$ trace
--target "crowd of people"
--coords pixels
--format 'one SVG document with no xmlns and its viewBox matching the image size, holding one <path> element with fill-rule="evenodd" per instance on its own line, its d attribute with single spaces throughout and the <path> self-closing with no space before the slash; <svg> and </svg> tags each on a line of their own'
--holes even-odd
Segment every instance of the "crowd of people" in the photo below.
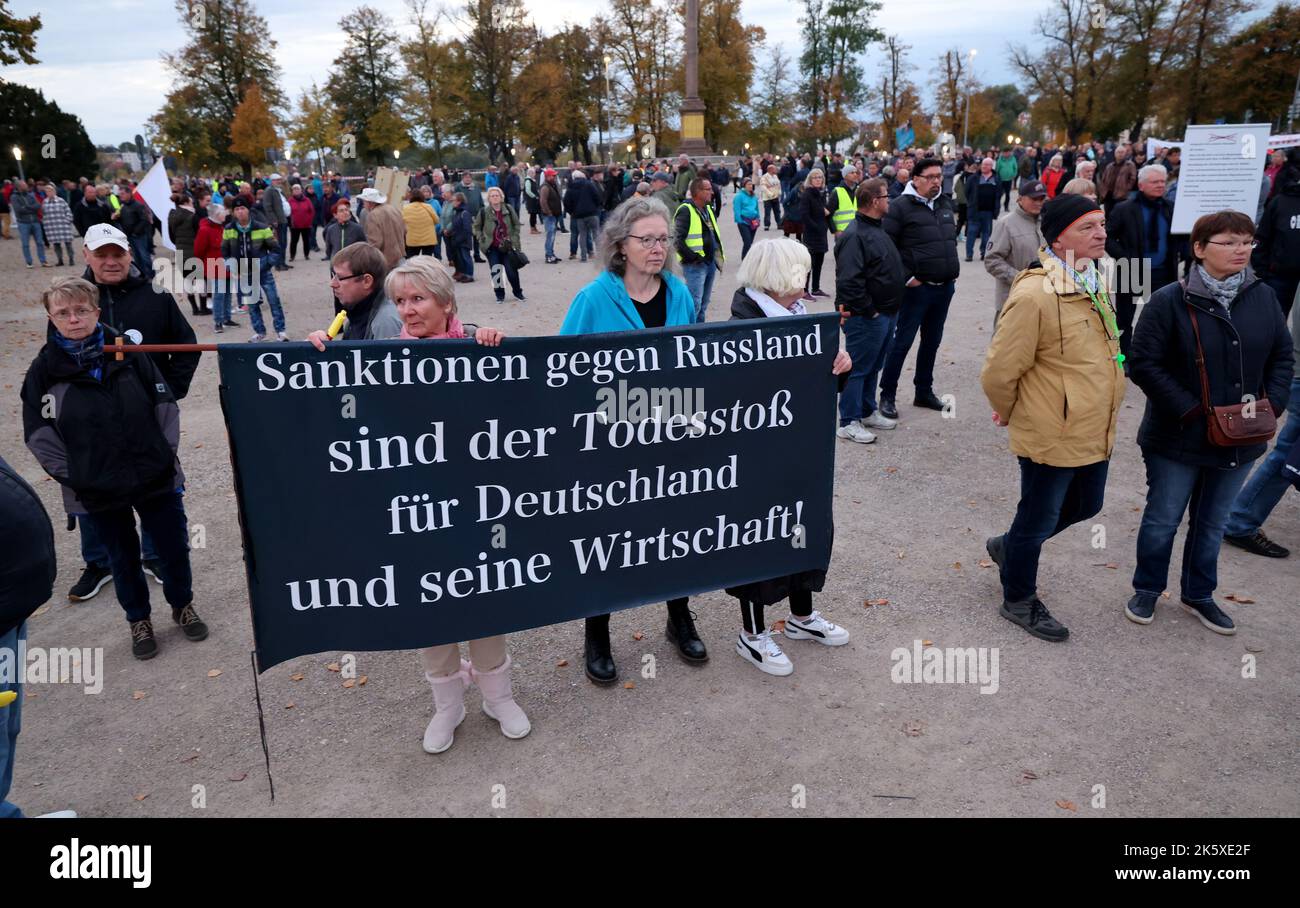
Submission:
<svg viewBox="0 0 1300 908">
<path fill-rule="evenodd" d="M 844 344 L 831 369 L 839 378 L 838 438 L 865 445 L 899 424 L 898 387 L 904 363 L 916 344 L 913 406 L 942 412 L 951 402 L 937 391 L 936 359 L 958 280 L 978 236 L 984 267 L 995 279 L 994 326 L 980 378 L 997 426 L 1005 427 L 1020 469 L 1020 499 L 1007 531 L 986 541 L 1002 581 L 1001 615 L 1041 640 L 1065 641 L 1070 633 L 1040 598 L 1037 577 L 1043 542 L 1100 512 L 1115 446 L 1136 443 L 1146 464 L 1147 488 L 1130 599 L 1116 608 L 1137 624 L 1151 624 L 1165 589 L 1175 533 L 1188 517 L 1178 600 L 1206 629 L 1232 635 L 1236 622 L 1214 598 L 1221 542 L 1270 558 L 1289 555 L 1261 526 L 1300 472 L 1300 397 L 1294 367 L 1300 251 L 1300 148 L 1266 170 L 1268 190 L 1259 213 L 1223 211 L 1200 217 L 1188 236 L 1172 234 L 1172 199 L 1179 178 L 1176 147 L 1147 162 L 1140 147 L 1097 142 L 1088 146 L 964 149 L 958 154 L 756 156 L 714 167 L 685 158 L 602 169 L 506 166 L 483 176 L 432 169 L 412 175 L 401 206 L 370 185 L 352 197 L 347 181 L 334 175 L 174 181 L 169 230 L 181 256 L 202 262 L 197 281 L 174 294 L 151 282 L 155 220 L 129 186 L 6 181 L 4 200 L 17 222 L 28 267 L 48 239 L 62 264 L 62 223 L 82 237 L 84 272 L 55 278 L 40 298 L 48 317 L 47 340 L 28 371 L 21 393 L 25 442 L 37 461 L 62 486 L 68 518 L 80 529 L 84 572 L 67 597 L 82 602 L 113 582 L 137 659 L 157 654 L 147 578 L 156 580 L 184 637 L 197 643 L 210 632 L 195 610 L 178 436 L 180 412 L 200 358 L 196 351 L 107 357 L 103 346 L 128 335 L 143 344 L 194 344 L 196 334 L 176 302 L 179 296 L 220 332 L 246 311 L 256 341 L 268 336 L 259 306 L 269 304 L 277 338 L 289 339 L 273 275 L 320 251 L 338 318 L 306 338 L 320 351 L 339 340 L 468 339 L 495 347 L 504 333 L 460 321 L 456 285 L 474 282 L 474 264 L 489 264 L 496 300 L 523 299 L 522 212 L 555 264 L 554 235 L 568 232 L 571 258 L 595 259 L 600 273 L 575 295 L 557 331 L 561 335 L 683 327 L 706 321 L 714 279 L 727 260 L 718 221 L 727 185 L 743 243 L 731 319 L 795 317 L 821 297 L 824 262 L 831 254 Z M 470 640 L 468 661 L 453 644 L 421 653 L 435 708 L 422 744 L 432 754 L 450 748 L 470 683 L 482 689 L 485 711 L 510 739 L 527 735 L 530 722 L 514 698 L 507 640 Z M 789 675 L 794 665 L 765 621 L 763 608 L 788 600 L 784 639 L 842 646 L 850 635 L 812 607 L 826 571 L 811 571 L 728 588 L 740 606 L 735 653 L 767 675 Z M 584 671 L 598 685 L 618 680 L 606 614 L 585 620 Z M 686 597 L 668 602 L 665 633 L 688 663 L 708 661 Z M 15 639 L 50 579 L 33 578 L 18 605 L 6 598 L 2 632 Z M 1144 391 L 1147 405 L 1136 439 L 1120 439 L 1117 417 L 1130 380 Z M 1140 263 L 1140 284 L 1116 285 L 1116 260 Z M 1288 414 L 1271 452 L 1277 417 Z M 0 490 L 23 491 L 5 475 Z M 755 240 L 775 225 L 783 236 Z"/>
</svg>

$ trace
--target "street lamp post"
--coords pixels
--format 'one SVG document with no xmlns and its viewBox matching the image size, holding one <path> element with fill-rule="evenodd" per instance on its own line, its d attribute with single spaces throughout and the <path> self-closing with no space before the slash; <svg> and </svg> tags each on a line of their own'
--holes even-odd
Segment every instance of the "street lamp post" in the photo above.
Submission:
<svg viewBox="0 0 1300 908">
<path fill-rule="evenodd" d="M 603 56 L 604 70 L 604 104 L 606 108 L 607 123 L 610 136 L 610 144 L 612 147 L 613 130 L 612 117 L 609 117 L 607 109 L 610 97 L 610 66 L 612 62 L 611 56 L 607 54 Z M 604 155 L 604 160 L 607 165 L 609 162 L 609 154 L 611 149 L 607 149 Z"/>
<path fill-rule="evenodd" d="M 968 73 L 965 103 L 965 112 L 963 134 L 963 151 L 968 142 L 970 102 L 970 92 L 973 79 L 973 60 L 977 53 L 977 49 L 972 48 L 969 52 L 968 59 L 968 70 L 972 71 Z"/>
<path fill-rule="evenodd" d="M 25 177 L 22 165 L 22 159 L 23 153 L 21 148 L 15 145 L 12 149 L 13 156 L 17 164 L 18 170 L 18 175 L 20 180 L 25 181 Z"/>
</svg>

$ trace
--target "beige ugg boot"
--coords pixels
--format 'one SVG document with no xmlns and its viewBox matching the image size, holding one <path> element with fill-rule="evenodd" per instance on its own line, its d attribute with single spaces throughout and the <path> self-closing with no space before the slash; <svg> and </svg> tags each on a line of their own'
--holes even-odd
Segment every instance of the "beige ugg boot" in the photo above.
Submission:
<svg viewBox="0 0 1300 908">
<path fill-rule="evenodd" d="M 425 676 L 432 688 L 435 711 L 423 737 L 423 749 L 430 754 L 442 753 L 453 744 L 455 730 L 466 716 L 464 704 L 465 676 L 461 671 L 448 676 L 437 677 L 426 672 Z"/>
<path fill-rule="evenodd" d="M 472 678 L 482 693 L 482 707 L 485 714 L 499 722 L 502 733 L 508 738 L 517 739 L 526 736 L 531 730 L 529 720 L 513 698 L 510 675 L 512 664 L 511 658 L 507 655 L 505 662 L 497 668 L 487 672 L 481 672 L 475 668 L 471 668 Z"/>
</svg>

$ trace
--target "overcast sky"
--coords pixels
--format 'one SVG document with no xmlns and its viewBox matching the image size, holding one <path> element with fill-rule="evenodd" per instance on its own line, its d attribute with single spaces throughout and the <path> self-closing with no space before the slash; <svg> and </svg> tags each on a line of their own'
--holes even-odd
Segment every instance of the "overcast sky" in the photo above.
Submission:
<svg viewBox="0 0 1300 908">
<path fill-rule="evenodd" d="M 59 0 L 54 4 L 32 0 L 11 0 L 10 12 L 21 17 L 41 12 L 43 25 L 37 36 L 39 65 L 0 67 L 0 77 L 40 88 L 64 110 L 80 116 L 93 142 L 103 144 L 130 141 L 163 102 L 171 77 L 160 61 L 160 54 L 178 49 L 185 39 L 172 0 Z M 976 74 L 985 84 L 1018 81 L 1007 61 L 1007 43 L 1031 42 L 1036 14 L 1047 7 L 1049 0 L 979 0 L 973 3 L 950 0 L 883 0 L 883 12 L 876 25 L 912 46 L 913 77 L 926 97 L 936 57 L 949 47 L 977 48 Z M 359 0 L 261 0 L 257 5 L 278 45 L 277 54 L 287 95 L 294 100 L 313 81 L 324 83 L 330 64 L 345 42 L 336 24 L 343 15 L 361 4 Z M 766 30 L 769 43 L 783 44 L 793 57 L 799 49 L 798 0 L 744 0 L 742 19 Z M 538 26 L 549 34 L 566 22 L 587 23 L 596 4 L 579 0 L 524 0 Z M 368 0 L 409 31 L 403 0 Z M 864 58 L 869 74 L 878 73 L 882 54 L 874 48 Z"/>
</svg>

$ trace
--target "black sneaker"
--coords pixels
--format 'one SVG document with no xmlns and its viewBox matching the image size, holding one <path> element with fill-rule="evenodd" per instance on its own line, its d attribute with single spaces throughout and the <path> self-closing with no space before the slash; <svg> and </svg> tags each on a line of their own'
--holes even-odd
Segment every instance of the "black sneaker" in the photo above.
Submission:
<svg viewBox="0 0 1300 908">
<path fill-rule="evenodd" d="M 1141 625 L 1148 625 L 1153 623 L 1157 597 L 1151 594 L 1138 592 L 1134 594 L 1125 607 L 1125 616 L 1130 620 Z"/>
<path fill-rule="evenodd" d="M 225 327 L 239 327 L 238 323 L 230 319 L 227 319 L 221 324 Z"/>
<path fill-rule="evenodd" d="M 1240 536 L 1224 535 L 1224 541 L 1232 545 L 1257 555 L 1273 558 L 1284 558 L 1289 556 L 1290 550 L 1274 542 L 1266 536 L 1262 529 L 1257 529 L 1254 533 Z"/>
<path fill-rule="evenodd" d="M 1004 562 L 1005 536 L 997 536 L 986 539 L 986 549 L 991 559 L 1001 570 Z"/>
<path fill-rule="evenodd" d="M 918 393 L 914 399 L 914 406 L 924 408 L 940 411 L 945 410 L 945 404 L 931 391 Z"/>
<path fill-rule="evenodd" d="M 180 625 L 186 637 L 190 640 L 196 642 L 206 639 L 208 635 L 208 626 L 197 616 L 192 603 L 178 609 L 173 607 L 172 612 L 173 621 Z"/>
<path fill-rule="evenodd" d="M 141 562 L 142 570 L 147 576 L 152 577 L 155 581 L 161 585 L 163 581 L 162 577 L 163 573 L 161 559 L 148 559 Z"/>
<path fill-rule="evenodd" d="M 107 568 L 94 565 L 86 565 L 81 577 L 68 593 L 68 600 L 75 602 L 85 601 L 94 597 L 112 578 L 111 571 Z"/>
<path fill-rule="evenodd" d="M 1191 602 L 1185 599 L 1181 599 L 1184 610 L 1196 617 L 1207 628 L 1219 634 L 1227 636 L 1235 635 L 1236 631 L 1235 625 L 1231 618 L 1225 613 L 1211 600 L 1203 602 Z"/>
<path fill-rule="evenodd" d="M 1032 635 L 1051 642 L 1062 642 L 1069 638 L 1069 630 L 1054 619 L 1039 598 L 1034 598 L 1018 602 L 1004 601 L 999 612 L 1003 617 L 1020 626 Z"/>
<path fill-rule="evenodd" d="M 878 409 L 881 414 L 890 419 L 898 419 L 899 415 L 893 397 L 888 397 L 882 396 L 880 399 Z"/>
<path fill-rule="evenodd" d="M 138 621 L 130 622 L 130 627 L 132 638 L 132 653 L 138 660 L 146 660 L 154 657 L 158 651 L 158 646 L 155 638 L 151 620 L 145 619 Z"/>
<path fill-rule="evenodd" d="M 224 332 L 224 328 L 222 324 L 218 324 L 214 326 L 214 333 L 218 334 L 222 334 Z"/>
</svg>

